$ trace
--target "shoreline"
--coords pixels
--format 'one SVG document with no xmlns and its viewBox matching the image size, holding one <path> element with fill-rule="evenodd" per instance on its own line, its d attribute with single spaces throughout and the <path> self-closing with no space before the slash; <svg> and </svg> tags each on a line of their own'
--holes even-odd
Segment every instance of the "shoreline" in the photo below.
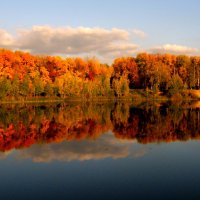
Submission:
<svg viewBox="0 0 200 200">
<path fill-rule="evenodd" d="M 58 97 L 54 96 L 50 97 L 46 96 L 26 97 L 20 97 L 15 99 L 13 98 L 11 99 L 7 98 L 0 100 L 0 104 L 12 104 L 31 103 L 52 103 L 79 102 L 115 102 L 119 101 L 136 102 L 179 102 L 184 101 L 182 102 L 193 101 L 200 101 L 200 90 L 182 90 L 176 93 L 172 96 L 170 97 L 163 93 L 158 91 L 159 92 L 153 92 L 152 90 L 136 89 L 131 89 L 127 95 L 125 96 L 94 96 L 89 96 L 87 97 L 83 96 L 77 97 L 79 96 L 69 97 Z"/>
<path fill-rule="evenodd" d="M 61 103 L 86 102 L 142 102 L 183 102 L 200 101 L 200 98 L 187 98 L 175 99 L 171 99 L 167 97 L 163 97 L 163 96 L 159 98 L 160 97 L 150 98 L 135 98 L 131 96 L 127 96 L 129 97 L 103 97 L 85 98 L 81 98 L 77 97 L 69 98 L 70 97 L 57 99 L 49 98 L 41 99 L 35 98 L 23 100 L 0 100 L 0 105 L 3 104 L 12 104 L 35 103 Z"/>
</svg>

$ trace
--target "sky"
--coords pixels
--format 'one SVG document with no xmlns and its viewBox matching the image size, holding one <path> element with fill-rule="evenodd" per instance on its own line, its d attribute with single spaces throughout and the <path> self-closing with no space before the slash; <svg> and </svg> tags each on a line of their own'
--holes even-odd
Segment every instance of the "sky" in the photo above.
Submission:
<svg viewBox="0 0 200 200">
<path fill-rule="evenodd" d="M 116 0 L 22 0 L 15 1 L 11 0 L 0 0 L 0 48 L 7 48 L 15 50 L 19 50 L 28 51 L 34 54 L 55 55 L 60 55 L 66 57 L 71 57 L 78 56 L 83 57 L 94 56 L 103 61 L 108 62 L 117 57 L 124 56 L 134 56 L 141 52 L 158 53 L 166 53 L 196 55 L 200 55 L 200 0 Z"/>
</svg>

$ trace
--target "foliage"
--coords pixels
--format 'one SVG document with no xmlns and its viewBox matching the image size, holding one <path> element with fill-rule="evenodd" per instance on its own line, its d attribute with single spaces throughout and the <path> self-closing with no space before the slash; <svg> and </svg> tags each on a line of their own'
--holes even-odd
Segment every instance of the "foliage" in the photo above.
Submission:
<svg viewBox="0 0 200 200">
<path fill-rule="evenodd" d="M 127 96 L 129 93 L 129 82 L 125 76 L 121 76 L 118 80 L 117 78 L 113 80 L 112 86 L 114 90 L 115 95 L 118 97 L 123 96 Z"/>
<path fill-rule="evenodd" d="M 173 75 L 169 83 L 169 84 L 168 88 L 169 87 L 168 93 L 170 96 L 174 96 L 173 95 L 178 93 L 181 92 L 184 87 L 183 81 L 182 80 L 178 74 L 174 74 L 176 75 Z"/>
<path fill-rule="evenodd" d="M 98 58 L 89 58 L 85 59 L 79 58 L 69 58 L 65 59 L 57 56 L 34 56 L 28 53 L 19 51 L 14 52 L 6 49 L 0 49 L 0 99 L 4 100 L 17 99 L 23 99 L 46 96 L 49 97 L 59 97 L 63 98 L 74 97 L 84 98 L 103 97 L 110 97 L 115 96 L 119 97 L 129 95 L 129 89 L 141 89 L 159 94 L 159 91 L 165 94 L 167 93 L 171 96 L 179 92 L 184 88 L 195 89 L 200 89 L 200 57 L 197 56 L 191 57 L 183 55 L 178 56 L 167 54 L 163 55 L 157 54 L 140 53 L 135 57 L 126 57 L 116 58 L 111 66 L 99 62 Z"/>
</svg>

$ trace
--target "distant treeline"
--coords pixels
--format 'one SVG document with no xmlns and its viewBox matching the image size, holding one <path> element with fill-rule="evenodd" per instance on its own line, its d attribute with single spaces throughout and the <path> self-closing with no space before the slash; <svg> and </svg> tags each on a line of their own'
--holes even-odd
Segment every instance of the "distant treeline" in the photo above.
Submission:
<svg viewBox="0 0 200 200">
<path fill-rule="evenodd" d="M 104 64 L 100 63 L 96 58 L 90 58 L 86 59 L 78 58 L 63 58 L 56 56 L 35 56 L 25 52 L 17 51 L 14 52 L 6 49 L 0 49 L 0 99 L 7 100 L 16 100 L 38 97 L 60 97 L 64 98 L 69 97 L 79 97 L 83 98 L 98 97 L 112 97 L 129 96 L 129 89 L 141 89 L 150 90 L 156 92 L 160 91 L 171 97 L 185 89 L 200 89 L 200 56 L 195 56 L 191 57 L 184 55 L 179 55 L 179 56 L 167 54 L 163 55 L 155 54 L 140 53 L 135 57 L 123 57 L 115 59 L 112 65 Z"/>
</svg>

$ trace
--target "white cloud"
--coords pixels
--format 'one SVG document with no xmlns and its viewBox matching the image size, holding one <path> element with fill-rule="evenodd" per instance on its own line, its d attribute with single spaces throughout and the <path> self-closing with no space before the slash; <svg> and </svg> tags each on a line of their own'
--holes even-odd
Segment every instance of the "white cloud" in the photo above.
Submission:
<svg viewBox="0 0 200 200">
<path fill-rule="evenodd" d="M 148 36 L 147 35 L 144 31 L 138 29 L 134 29 L 132 32 L 134 35 L 140 38 L 144 38 Z"/>
<path fill-rule="evenodd" d="M 112 59 L 117 58 L 115 57 L 126 56 L 134 56 L 138 48 L 138 46 L 134 44 L 125 43 L 122 43 L 118 44 L 110 44 L 99 50 L 99 54 L 103 56 L 104 57 L 110 57 Z"/>
<path fill-rule="evenodd" d="M 199 52 L 199 50 L 195 48 L 179 45 L 173 44 L 164 44 L 166 45 L 159 46 L 151 49 L 152 52 L 155 53 L 165 53 L 180 54 L 194 54 Z"/>
<path fill-rule="evenodd" d="M 6 48 L 23 50 L 28 51 L 35 54 L 40 54 L 59 55 L 72 57 L 81 56 L 81 57 L 86 56 L 96 56 L 102 60 L 100 61 L 109 62 L 116 57 L 125 56 L 135 56 L 137 52 L 141 52 L 142 48 L 138 45 L 132 42 L 131 36 L 142 38 L 146 37 L 148 35 L 141 30 L 137 29 L 130 31 L 123 29 L 119 29 L 115 28 L 109 29 L 95 27 L 91 28 L 85 27 L 60 27 L 56 28 L 49 26 L 33 26 L 32 28 L 26 29 L 17 30 L 16 36 L 9 33 L 6 30 L 0 29 L 0 47 Z M 199 50 L 195 48 L 173 44 L 166 44 L 151 48 L 149 51 L 153 53 L 161 53 L 184 54 L 191 54 L 191 55 L 199 53 Z"/>
<path fill-rule="evenodd" d="M 35 26 L 29 30 L 20 31 L 18 40 L 20 45 L 18 46 L 21 48 L 29 49 L 33 52 L 38 53 L 51 53 L 74 54 L 96 52 L 98 53 L 99 49 L 103 49 L 106 45 L 117 41 L 121 41 L 128 40 L 129 33 L 127 31 L 119 29 L 112 29 L 110 30 L 98 28 L 86 28 L 82 27 L 74 28 L 69 27 L 65 28 L 52 28 L 48 26 Z"/>
<path fill-rule="evenodd" d="M 12 35 L 9 34 L 9 33 L 2 29 L 0 29 L 0 47 L 8 47 L 13 45 L 14 44 L 14 40 L 12 36 Z"/>
<path fill-rule="evenodd" d="M 75 28 L 71 27 L 67 27 L 55 28 L 48 26 L 34 26 L 30 29 L 17 30 L 17 37 L 12 36 L 4 30 L 0 30 L 0 40 L 1 38 L 0 46 L 16 49 L 17 48 L 23 50 L 28 50 L 33 53 L 40 54 L 61 54 L 71 56 L 87 55 L 100 56 L 105 56 L 109 54 L 109 57 L 112 57 L 116 55 L 120 56 L 129 55 L 135 52 L 135 50 L 139 47 L 130 40 L 130 34 L 127 30 L 114 28 L 112 29 L 108 29 L 93 27 L 95 28 L 79 27 Z"/>
</svg>

